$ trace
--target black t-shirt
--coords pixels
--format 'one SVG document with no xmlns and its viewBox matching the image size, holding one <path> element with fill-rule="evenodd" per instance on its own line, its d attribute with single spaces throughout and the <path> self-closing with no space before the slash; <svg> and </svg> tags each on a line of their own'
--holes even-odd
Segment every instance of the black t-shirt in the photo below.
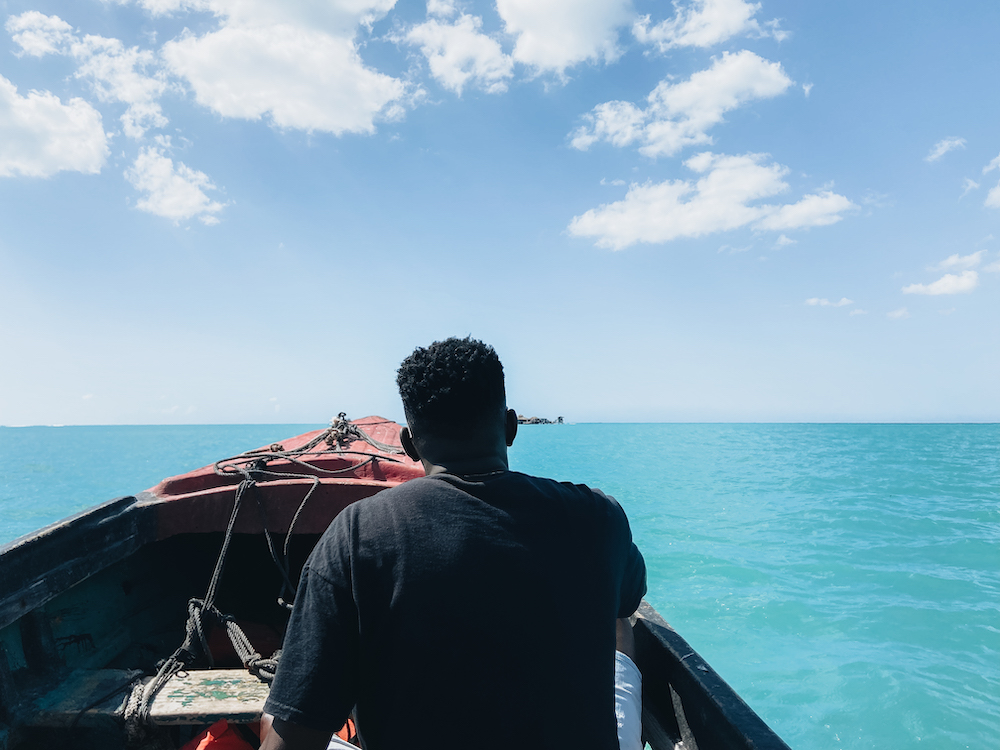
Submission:
<svg viewBox="0 0 1000 750">
<path fill-rule="evenodd" d="M 279 667 L 264 710 L 281 719 L 318 729 L 336 731 L 357 703 L 359 728 L 368 749 L 559 747 L 617 750 L 613 685 L 616 618 L 632 615 L 645 592 L 645 564 L 632 540 L 627 518 L 616 501 L 594 489 L 510 472 L 494 474 L 464 477 L 446 474 L 416 479 L 349 506 L 336 518 L 320 540 L 304 568 Z"/>
</svg>

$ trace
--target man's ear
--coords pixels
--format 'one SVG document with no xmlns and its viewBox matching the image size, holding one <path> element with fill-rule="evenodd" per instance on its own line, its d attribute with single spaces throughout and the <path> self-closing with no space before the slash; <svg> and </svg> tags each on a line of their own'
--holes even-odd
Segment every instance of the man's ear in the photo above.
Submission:
<svg viewBox="0 0 1000 750">
<path fill-rule="evenodd" d="M 512 409 L 508 409 L 506 413 L 505 434 L 505 442 L 508 447 L 512 445 L 516 437 L 518 426 L 518 421 L 516 412 Z"/>
<path fill-rule="evenodd" d="M 406 455 L 414 461 L 420 462 L 421 458 L 419 453 L 416 448 L 410 431 L 407 425 L 400 429 L 400 443 Z"/>
</svg>

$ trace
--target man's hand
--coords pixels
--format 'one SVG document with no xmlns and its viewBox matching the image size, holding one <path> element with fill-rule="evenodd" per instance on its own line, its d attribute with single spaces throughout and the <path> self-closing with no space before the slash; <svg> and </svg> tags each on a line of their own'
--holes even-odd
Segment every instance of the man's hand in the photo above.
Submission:
<svg viewBox="0 0 1000 750">
<path fill-rule="evenodd" d="M 264 714 L 261 721 L 261 750 L 326 750 L 329 744 L 332 733 L 311 729 Z"/>
</svg>

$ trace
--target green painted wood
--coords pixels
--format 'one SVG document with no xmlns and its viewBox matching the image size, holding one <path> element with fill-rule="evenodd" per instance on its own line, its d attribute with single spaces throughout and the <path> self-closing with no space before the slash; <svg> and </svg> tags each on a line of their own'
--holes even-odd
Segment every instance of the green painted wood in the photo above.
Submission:
<svg viewBox="0 0 1000 750">
<path fill-rule="evenodd" d="M 270 688 L 244 669 L 184 671 L 170 679 L 155 697 L 150 708 L 150 720 L 157 725 L 209 724 L 223 718 L 232 723 L 249 723 L 259 720 Z"/>
<path fill-rule="evenodd" d="M 122 724 L 125 704 L 139 673 L 125 670 L 93 670 L 77 669 L 57 676 L 39 677 L 25 686 L 26 701 L 22 711 L 24 727 L 62 728 L 113 725 Z M 184 671 L 170 679 L 153 700 L 150 707 L 150 719 L 154 725 L 198 725 L 211 724 L 223 717 L 232 723 L 251 723 L 260 719 L 270 687 L 243 669 Z M 144 677 L 141 682 L 146 683 L 152 678 Z"/>
</svg>

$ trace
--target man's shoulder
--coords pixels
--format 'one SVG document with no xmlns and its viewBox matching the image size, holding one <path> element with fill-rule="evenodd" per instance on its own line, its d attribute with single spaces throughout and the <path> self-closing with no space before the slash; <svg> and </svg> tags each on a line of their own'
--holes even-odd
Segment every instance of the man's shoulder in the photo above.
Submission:
<svg viewBox="0 0 1000 750">
<path fill-rule="evenodd" d="M 522 482 L 531 486 L 540 492 L 547 494 L 557 494 L 603 505 L 609 504 L 618 508 L 618 502 L 611 496 L 599 489 L 583 484 L 524 474 L 517 472 L 506 473 L 516 482 Z"/>
<path fill-rule="evenodd" d="M 531 506 L 557 507 L 573 515 L 581 514 L 609 520 L 613 517 L 624 517 L 624 512 L 614 498 L 599 489 L 585 485 L 506 470 L 495 475 L 474 477 L 444 474 L 416 478 L 354 503 L 343 511 L 337 520 L 345 527 L 354 527 L 354 533 L 382 535 L 387 530 L 426 516 L 432 507 L 436 514 L 446 513 L 471 498 L 490 504 L 506 506 L 508 501 L 517 499 Z"/>
<path fill-rule="evenodd" d="M 340 524 L 346 527 L 358 527 L 380 528 L 392 518 L 407 514 L 416 508 L 426 504 L 441 492 L 447 490 L 438 483 L 429 481 L 430 477 L 418 477 L 390 488 L 385 489 L 350 504 L 334 519 L 333 525 Z"/>
<path fill-rule="evenodd" d="M 475 495 L 492 490 L 511 492 L 529 493 L 546 496 L 557 496 L 604 505 L 609 504 L 618 508 L 617 500 L 599 489 L 582 484 L 508 470 L 487 475 L 474 475 L 464 476 L 445 473 L 414 479 L 374 495 L 370 500 L 376 502 L 370 507 L 374 510 L 378 505 L 395 502 L 401 499 L 418 499 L 432 494 L 456 492 Z"/>
</svg>

